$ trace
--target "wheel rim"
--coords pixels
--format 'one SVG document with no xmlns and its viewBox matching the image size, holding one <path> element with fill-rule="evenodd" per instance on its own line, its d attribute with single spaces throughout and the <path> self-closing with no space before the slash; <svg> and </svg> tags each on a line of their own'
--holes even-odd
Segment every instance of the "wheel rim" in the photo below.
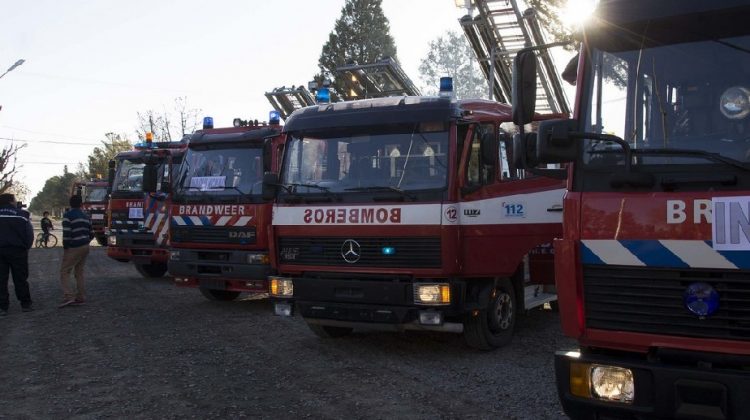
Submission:
<svg viewBox="0 0 750 420">
<path fill-rule="evenodd" d="M 503 331 L 509 329 L 512 323 L 513 317 L 513 303 L 510 294 L 504 291 L 498 290 L 493 301 L 492 309 L 489 314 L 493 331 Z"/>
</svg>

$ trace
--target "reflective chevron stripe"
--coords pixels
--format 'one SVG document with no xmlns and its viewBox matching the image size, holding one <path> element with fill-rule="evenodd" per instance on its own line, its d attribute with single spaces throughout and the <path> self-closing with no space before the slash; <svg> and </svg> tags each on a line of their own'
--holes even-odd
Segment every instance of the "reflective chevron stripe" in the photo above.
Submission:
<svg viewBox="0 0 750 420">
<path fill-rule="evenodd" d="M 581 245 L 582 263 L 596 265 L 613 265 L 692 268 L 741 269 L 750 269 L 750 251 L 718 251 L 713 249 L 711 241 L 685 240 L 582 240 Z"/>
</svg>

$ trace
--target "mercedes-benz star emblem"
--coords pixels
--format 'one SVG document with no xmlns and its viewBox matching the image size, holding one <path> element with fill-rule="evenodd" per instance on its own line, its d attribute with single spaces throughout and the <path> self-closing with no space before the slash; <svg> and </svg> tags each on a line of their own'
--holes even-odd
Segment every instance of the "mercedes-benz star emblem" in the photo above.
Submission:
<svg viewBox="0 0 750 420">
<path fill-rule="evenodd" d="M 341 255 L 347 263 L 356 263 L 360 258 L 360 247 L 359 243 L 352 239 L 348 239 L 343 242 L 341 249 Z"/>
</svg>

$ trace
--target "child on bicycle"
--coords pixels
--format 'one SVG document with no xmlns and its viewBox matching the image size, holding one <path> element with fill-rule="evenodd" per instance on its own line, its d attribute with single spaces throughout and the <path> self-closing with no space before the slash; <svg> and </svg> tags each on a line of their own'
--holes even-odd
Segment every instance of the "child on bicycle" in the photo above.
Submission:
<svg viewBox="0 0 750 420">
<path fill-rule="evenodd" d="M 43 212 L 43 217 L 40 222 L 43 233 L 43 240 L 46 246 L 48 242 L 50 231 L 55 229 L 49 217 L 49 211 Z"/>
</svg>

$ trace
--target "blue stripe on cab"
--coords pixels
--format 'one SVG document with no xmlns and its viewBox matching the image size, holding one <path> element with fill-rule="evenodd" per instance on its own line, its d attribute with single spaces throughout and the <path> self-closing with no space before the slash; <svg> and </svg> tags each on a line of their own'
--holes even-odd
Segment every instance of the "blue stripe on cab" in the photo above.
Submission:
<svg viewBox="0 0 750 420">
<path fill-rule="evenodd" d="M 620 240 L 619 242 L 627 249 L 639 259 L 648 266 L 661 267 L 673 267 L 686 268 L 690 267 L 689 265 L 674 254 L 665 247 L 657 240 Z"/>
<path fill-rule="evenodd" d="M 606 263 L 602 260 L 587 247 L 585 245 L 582 241 L 581 244 L 581 250 L 582 262 L 583 264 L 600 265 L 605 265 Z"/>
</svg>

